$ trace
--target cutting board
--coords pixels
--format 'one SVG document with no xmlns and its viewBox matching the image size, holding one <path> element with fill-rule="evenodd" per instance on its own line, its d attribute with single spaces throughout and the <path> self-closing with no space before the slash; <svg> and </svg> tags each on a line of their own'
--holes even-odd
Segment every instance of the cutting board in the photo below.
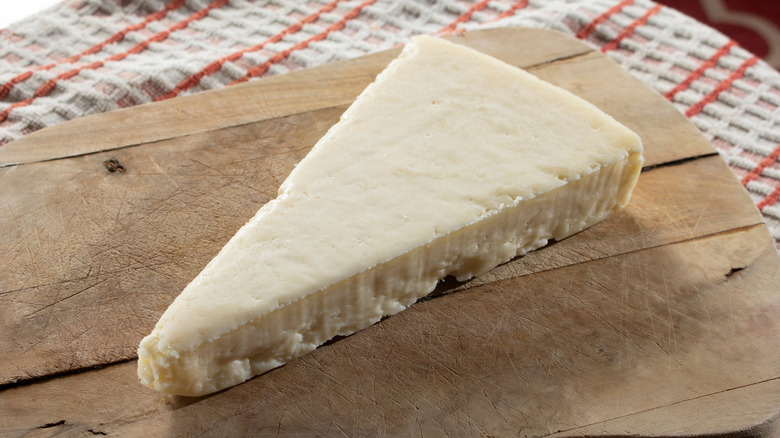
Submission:
<svg viewBox="0 0 780 438">
<path fill-rule="evenodd" d="M 449 39 L 493 55 L 586 98 L 640 134 L 646 145 L 646 163 L 629 207 L 604 222 L 462 284 L 448 279 L 432 294 L 401 313 L 238 386 L 201 398 L 168 397 L 148 390 L 136 382 L 135 348 L 173 299 L 259 207 L 274 197 L 279 184 L 357 95 L 397 53 L 398 49 L 177 99 L 79 119 L 34 133 L 0 148 L 0 267 L 0 435 L 288 436 L 415 436 L 770 435 L 780 432 L 780 261 L 762 220 L 740 184 L 702 135 L 671 105 L 598 52 L 560 33 L 527 29 L 498 29 L 458 34 Z"/>
</svg>

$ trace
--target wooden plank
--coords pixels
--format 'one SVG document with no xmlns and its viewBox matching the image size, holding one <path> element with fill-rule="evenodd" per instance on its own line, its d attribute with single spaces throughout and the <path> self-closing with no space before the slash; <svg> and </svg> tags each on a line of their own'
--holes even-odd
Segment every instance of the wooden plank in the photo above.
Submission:
<svg viewBox="0 0 780 438">
<path fill-rule="evenodd" d="M 770 237 L 761 226 L 631 253 L 475 287 L 469 290 L 424 301 L 363 331 L 323 347 L 310 354 L 234 388 L 204 398 L 163 397 L 135 383 L 135 361 L 0 391 L 0 434 L 21 435 L 48 425 L 49 434 L 94 432 L 115 435 L 223 436 L 228 435 L 355 435 L 359 436 L 437 434 L 445 429 L 456 435 L 537 436 L 564 430 L 570 435 L 599 432 L 624 434 L 647 433 L 658 430 L 683 434 L 719 434 L 750 426 L 768 428 L 777 424 L 780 401 L 780 319 L 774 317 L 780 305 L 776 284 L 780 268 Z M 714 413 L 730 411 L 717 422 Z"/>
<path fill-rule="evenodd" d="M 215 130 L 312 111 L 349 104 L 397 54 L 400 48 L 226 88 L 82 118 L 35 132 L 0 148 L 0 167 L 22 163 L 30 163 L 117 149 Z M 589 100 L 635 130 L 651 143 L 648 148 L 647 164 L 651 165 L 715 152 L 693 126 L 658 94 L 648 89 L 614 63 L 585 44 L 554 31 L 516 28 L 490 30 L 462 33 L 450 37 L 454 42 L 474 47 L 513 65 L 524 68 L 548 81 L 565 88 Z M 676 148 L 652 148 L 653 141 L 676 143 Z M 671 133 L 667 126 L 675 126 Z"/>
<path fill-rule="evenodd" d="M 141 420 L 127 427 L 128 431 L 154 430 L 157 423 L 169 430 L 198 433 L 206 426 L 214 436 L 280 428 L 286 433 L 341 434 L 340 429 L 371 436 L 378 430 L 390 435 L 431 434 L 443 430 L 495 436 L 544 434 L 582 424 L 591 424 L 780 377 L 780 322 L 774 316 L 780 303 L 775 281 L 780 271 L 770 237 L 763 227 L 753 227 L 745 231 L 633 253 L 500 282 L 422 303 L 353 338 L 342 340 L 238 391 L 243 394 L 219 394 L 147 422 Z M 685 426 L 685 433 L 724 433 L 705 424 Z M 659 420 L 684 426 L 689 418 L 668 413 Z M 777 394 L 771 394 L 773 403 L 756 404 L 773 406 L 766 416 L 777 412 Z M 243 406 L 241 421 L 233 421 L 236 406 Z M 669 278 L 686 279 L 670 285 Z"/>
<path fill-rule="evenodd" d="M 337 106 L 349 104 L 401 50 L 397 48 L 376 54 L 328 64 L 310 69 L 175 99 L 77 119 L 68 123 L 35 132 L 0 148 L 0 167 L 16 163 L 27 163 L 115 149 L 188 135 Z M 592 51 L 588 46 L 553 30 L 519 29 L 497 29 L 457 34 L 449 37 L 453 42 L 469 45 L 520 67 L 527 67 Z"/>
<path fill-rule="evenodd" d="M 557 268 L 573 264 L 610 257 L 642 249 L 656 247 L 762 223 L 762 219 L 754 206 L 746 196 L 744 189 L 733 176 L 723 160 L 716 156 L 712 156 L 680 164 L 659 167 L 643 172 L 630 202 L 624 211 L 597 225 L 567 239 L 513 260 L 463 285 L 455 285 L 455 290 Z"/>
<path fill-rule="evenodd" d="M 342 111 L 324 110 L 328 117 L 321 113 L 296 115 L 289 123 L 265 122 L 242 127 L 240 142 L 231 130 L 219 130 L 123 150 L 0 169 L 4 190 L 0 191 L 0 204 L 4 209 L 1 239 L 9 246 L 0 255 L 5 274 L 0 281 L 0 325 L 6 336 L 0 337 L 0 384 L 136 357 L 137 345 L 177 294 L 259 208 L 275 195 L 279 184 Z M 103 162 L 115 158 L 125 171 L 109 172 Z M 285 136 L 291 126 L 307 128 Z M 45 180 L 32 185 L 41 174 Z"/>
</svg>

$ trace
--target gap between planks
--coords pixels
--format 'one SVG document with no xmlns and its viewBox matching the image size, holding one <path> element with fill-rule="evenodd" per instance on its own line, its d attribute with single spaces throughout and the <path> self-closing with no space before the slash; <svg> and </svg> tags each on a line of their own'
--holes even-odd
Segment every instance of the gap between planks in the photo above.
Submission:
<svg viewBox="0 0 780 438">
<path fill-rule="evenodd" d="M 538 438 L 553 437 L 562 435 L 567 436 L 578 431 L 585 431 L 584 436 L 592 436 L 586 431 L 600 425 L 607 425 L 644 414 L 663 410 L 673 406 L 681 405 L 698 400 L 706 399 L 716 396 L 752 388 L 774 382 L 780 382 L 780 376 L 734 387 L 701 395 L 655 407 L 634 412 L 608 419 L 568 429 L 542 435 Z M 762 436 L 762 431 L 766 430 L 770 432 L 779 426 L 780 414 L 775 414 L 762 423 L 756 425 L 749 430 L 733 431 L 726 432 L 721 436 Z M 609 434 L 598 434 L 604 437 L 614 436 Z M 644 436 L 641 433 L 634 436 Z"/>
<path fill-rule="evenodd" d="M 350 104 L 337 104 L 281 114 L 266 118 L 238 123 L 205 130 L 188 132 L 182 134 L 165 136 L 153 140 L 137 142 L 130 142 L 120 145 L 97 150 L 71 154 L 67 154 L 44 159 L 20 162 L 0 163 L 0 169 L 10 167 L 15 167 L 28 164 L 51 162 L 66 159 L 92 155 L 131 148 L 140 146 L 149 145 L 171 140 L 190 137 L 209 132 L 217 132 L 225 130 L 238 128 L 261 122 L 266 122 L 283 119 L 289 117 L 311 112 L 329 110 L 337 108 L 342 108 L 346 109 Z M 537 68 L 562 62 L 569 62 L 596 52 L 592 49 L 588 49 L 583 51 L 555 58 L 523 67 L 517 67 L 526 70 L 532 70 Z"/>
</svg>

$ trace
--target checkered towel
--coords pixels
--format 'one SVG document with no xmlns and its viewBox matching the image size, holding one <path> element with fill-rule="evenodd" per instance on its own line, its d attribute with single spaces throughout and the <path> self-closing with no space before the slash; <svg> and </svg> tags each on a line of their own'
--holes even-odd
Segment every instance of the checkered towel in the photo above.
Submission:
<svg viewBox="0 0 780 438">
<path fill-rule="evenodd" d="M 0 146 L 33 131 L 78 117 L 196 92 L 378 51 L 406 42 L 415 34 L 443 34 L 486 27 L 511 26 L 550 28 L 572 35 L 601 50 L 646 84 L 665 96 L 704 133 L 748 190 L 780 248 L 780 125 L 780 74 L 722 34 L 674 10 L 646 0 L 397 0 L 268 0 L 68 0 L 0 31 Z"/>
</svg>

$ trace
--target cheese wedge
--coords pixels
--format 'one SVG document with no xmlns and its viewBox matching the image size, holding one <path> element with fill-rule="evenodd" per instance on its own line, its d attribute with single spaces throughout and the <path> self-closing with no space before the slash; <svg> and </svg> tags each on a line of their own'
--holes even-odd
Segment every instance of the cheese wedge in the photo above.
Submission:
<svg viewBox="0 0 780 438">
<path fill-rule="evenodd" d="M 487 55 L 434 37 L 415 37 L 362 94 L 292 172 L 279 189 L 278 198 L 264 205 L 187 287 L 162 316 L 153 331 L 139 346 L 138 376 L 144 385 L 162 392 L 196 397 L 240 383 L 304 354 L 337 335 L 348 335 L 402 310 L 433 290 L 441 278 L 451 274 L 463 281 L 547 243 L 549 239 L 563 239 L 598 222 L 626 205 L 640 172 L 642 145 L 638 136 L 584 100 Z"/>
</svg>

